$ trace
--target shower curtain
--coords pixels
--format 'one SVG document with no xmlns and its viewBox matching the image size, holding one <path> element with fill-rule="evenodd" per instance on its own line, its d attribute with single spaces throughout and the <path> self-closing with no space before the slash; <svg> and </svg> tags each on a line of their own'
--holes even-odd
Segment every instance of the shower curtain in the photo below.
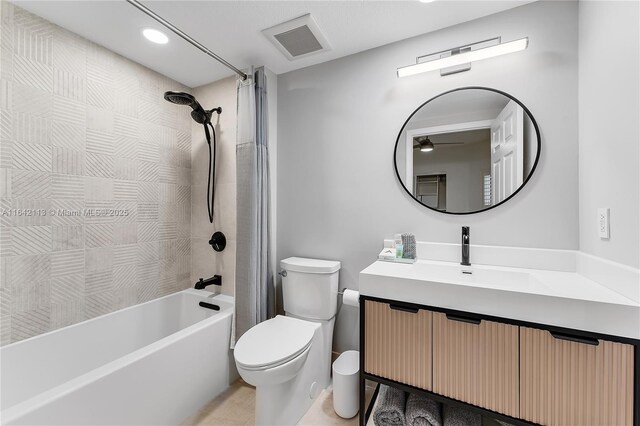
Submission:
<svg viewBox="0 0 640 426">
<path fill-rule="evenodd" d="M 275 293 L 273 285 L 273 272 L 271 266 L 270 237 L 270 219 L 269 215 L 270 195 L 268 142 L 268 111 L 265 72 L 261 66 L 244 81 L 238 80 L 237 101 L 237 142 L 236 146 L 237 200 L 236 288 L 235 293 L 236 310 L 234 335 L 236 339 L 253 326 L 273 316 L 275 308 Z"/>
</svg>

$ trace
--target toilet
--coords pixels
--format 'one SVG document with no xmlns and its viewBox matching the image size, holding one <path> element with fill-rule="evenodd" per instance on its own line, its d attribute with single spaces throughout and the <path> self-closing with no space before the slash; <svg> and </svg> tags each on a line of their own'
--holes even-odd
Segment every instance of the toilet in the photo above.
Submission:
<svg viewBox="0 0 640 426">
<path fill-rule="evenodd" d="M 320 392 L 330 384 L 331 356 L 334 323 L 337 306 L 338 280 L 341 262 L 292 257 L 281 261 L 282 277 L 282 288 L 285 316 L 279 315 L 254 326 L 240 337 L 235 346 L 234 356 L 239 374 L 248 383 L 256 387 L 256 400 L 255 419 L 256 425 L 295 425 L 307 411 Z"/>
</svg>

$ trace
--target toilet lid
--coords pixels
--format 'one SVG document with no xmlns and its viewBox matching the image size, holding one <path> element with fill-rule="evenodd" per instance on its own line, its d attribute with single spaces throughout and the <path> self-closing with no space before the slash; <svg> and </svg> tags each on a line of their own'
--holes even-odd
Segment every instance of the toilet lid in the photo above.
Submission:
<svg viewBox="0 0 640 426">
<path fill-rule="evenodd" d="M 294 358 L 304 351 L 311 343 L 317 324 L 285 316 L 277 316 L 253 327 L 241 336 L 235 345 L 234 354 L 235 360 L 239 365 L 249 369 L 265 368 L 282 364 Z"/>
</svg>

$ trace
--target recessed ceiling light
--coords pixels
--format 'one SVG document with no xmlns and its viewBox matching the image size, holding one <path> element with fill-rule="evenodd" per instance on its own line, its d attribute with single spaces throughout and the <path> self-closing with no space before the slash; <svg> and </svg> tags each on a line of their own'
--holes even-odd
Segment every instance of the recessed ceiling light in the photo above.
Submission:
<svg viewBox="0 0 640 426">
<path fill-rule="evenodd" d="M 167 44 L 169 40 L 168 36 L 162 32 L 158 30 L 150 28 L 142 29 L 143 36 L 150 41 L 157 44 Z"/>
</svg>

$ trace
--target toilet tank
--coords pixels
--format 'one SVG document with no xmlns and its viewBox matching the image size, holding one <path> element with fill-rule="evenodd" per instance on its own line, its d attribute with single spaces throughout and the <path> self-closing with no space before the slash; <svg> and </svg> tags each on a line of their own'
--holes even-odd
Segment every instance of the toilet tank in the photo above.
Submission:
<svg viewBox="0 0 640 426">
<path fill-rule="evenodd" d="M 282 287 L 284 310 L 288 314 L 305 319 L 316 320 L 329 320 L 335 316 L 337 308 L 337 302 L 340 262 L 336 261 L 292 257 L 280 261 L 280 268 L 287 273 L 282 279 Z"/>
</svg>

